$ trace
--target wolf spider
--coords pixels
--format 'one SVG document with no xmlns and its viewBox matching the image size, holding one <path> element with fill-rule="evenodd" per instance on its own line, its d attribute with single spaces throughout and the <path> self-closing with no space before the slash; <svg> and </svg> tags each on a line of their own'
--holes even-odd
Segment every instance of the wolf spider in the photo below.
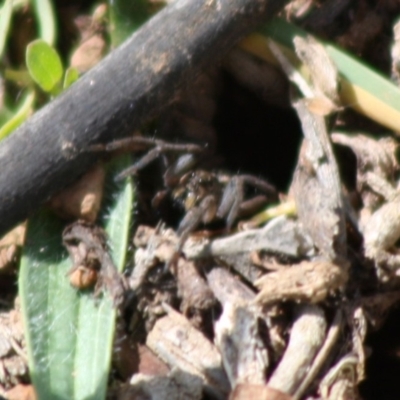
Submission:
<svg viewBox="0 0 400 400">
<path fill-rule="evenodd" d="M 178 251 L 180 251 L 188 236 L 202 224 L 208 224 L 217 219 L 225 220 L 227 229 L 231 229 L 236 219 L 243 214 L 248 214 L 263 205 L 269 200 L 277 198 L 277 193 L 274 187 L 264 180 L 251 175 L 243 174 L 229 175 L 198 168 L 207 156 L 207 150 L 196 144 L 176 144 L 140 136 L 118 140 L 97 148 L 109 152 L 124 149 L 124 151 L 146 151 L 145 155 L 130 167 L 123 171 L 117 176 L 116 180 L 121 180 L 136 173 L 161 156 L 167 156 L 168 154 L 179 155 L 173 163 L 168 163 L 163 177 L 165 189 L 157 193 L 152 204 L 159 203 L 167 194 L 180 204 L 186 212 L 178 227 L 177 231 L 179 238 Z M 245 201 L 245 190 L 246 184 L 265 193 L 265 195 L 259 195 Z"/>
</svg>

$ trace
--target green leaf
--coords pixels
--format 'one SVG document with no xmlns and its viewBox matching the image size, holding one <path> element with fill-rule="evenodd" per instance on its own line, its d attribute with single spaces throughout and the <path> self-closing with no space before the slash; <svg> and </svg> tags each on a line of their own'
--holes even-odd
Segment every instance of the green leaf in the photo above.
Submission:
<svg viewBox="0 0 400 400">
<path fill-rule="evenodd" d="M 66 71 L 65 73 L 63 87 L 64 90 L 68 88 L 70 86 L 76 81 L 78 80 L 79 76 L 79 72 L 76 68 L 72 67 L 69 67 Z"/>
<path fill-rule="evenodd" d="M 38 399 L 54 400 L 100 400 L 105 398 L 112 351 L 116 312 L 107 293 L 96 299 L 92 291 L 85 292 L 72 288 L 66 275 L 71 267 L 71 262 L 61 244 L 61 235 L 65 224 L 53 215 L 43 211 L 34 216 L 29 222 L 26 242 L 20 268 L 19 287 L 27 344 L 30 372 Z M 128 239 L 133 193 L 131 184 L 128 180 L 117 186 L 113 181 L 115 174 L 127 165 L 128 157 L 114 163 L 108 175 L 106 191 L 107 195 L 100 220 L 108 235 L 113 259 L 120 272 L 124 268 L 128 244 Z"/>
<path fill-rule="evenodd" d="M 20 103 L 16 111 L 5 124 L 1 126 L 0 131 L 0 140 L 4 139 L 7 136 L 14 130 L 29 117 L 32 111 L 34 103 L 35 98 L 35 94 L 33 90 L 30 90 L 24 97 Z"/>
<path fill-rule="evenodd" d="M 53 93 L 57 90 L 57 86 L 61 81 L 63 73 L 63 69 L 60 58 L 56 50 L 49 45 L 44 40 L 39 39 L 32 42 L 27 46 L 26 57 L 26 62 L 28 70 L 32 78 L 44 91 Z"/>
<path fill-rule="evenodd" d="M 54 45 L 56 38 L 56 25 L 54 13 L 51 0 L 33 0 L 33 3 L 35 12 L 39 27 L 40 38 L 46 42 L 50 45 Z"/>
<path fill-rule="evenodd" d="M 11 17 L 12 16 L 13 0 L 6 0 L 3 5 L 0 11 L 0 59 L 3 55 L 6 41 L 8 35 Z"/>
</svg>

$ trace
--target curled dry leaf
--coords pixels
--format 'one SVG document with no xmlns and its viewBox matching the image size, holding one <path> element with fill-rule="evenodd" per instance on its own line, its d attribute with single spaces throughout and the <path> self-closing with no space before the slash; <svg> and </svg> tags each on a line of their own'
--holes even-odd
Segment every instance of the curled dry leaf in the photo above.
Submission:
<svg viewBox="0 0 400 400">
<path fill-rule="evenodd" d="M 325 261 L 316 261 L 312 262 L 304 261 L 302 263 L 267 274 L 255 282 L 256 286 L 260 291 L 255 300 L 256 302 L 264 305 L 286 300 L 303 301 L 314 303 L 322 301 L 331 293 L 344 287 L 348 278 L 347 266 L 341 266 Z"/>
<path fill-rule="evenodd" d="M 113 300 L 115 306 L 119 306 L 123 303 L 126 286 L 123 278 L 118 272 L 111 258 L 107 244 L 107 240 L 106 233 L 100 227 L 81 221 L 79 221 L 68 226 L 63 233 L 63 242 L 68 251 L 73 262 L 73 266 L 70 271 L 71 284 L 77 283 L 79 290 L 87 287 L 86 283 L 90 284 L 95 284 L 96 288 L 95 292 L 104 287 L 110 294 Z M 98 276 L 97 282 L 92 281 Z"/>
<path fill-rule="evenodd" d="M 60 217 L 68 219 L 82 219 L 92 223 L 96 220 L 101 204 L 103 193 L 105 175 L 104 166 L 97 165 L 71 186 L 65 189 L 55 196 L 50 201 L 50 206 Z"/>
</svg>

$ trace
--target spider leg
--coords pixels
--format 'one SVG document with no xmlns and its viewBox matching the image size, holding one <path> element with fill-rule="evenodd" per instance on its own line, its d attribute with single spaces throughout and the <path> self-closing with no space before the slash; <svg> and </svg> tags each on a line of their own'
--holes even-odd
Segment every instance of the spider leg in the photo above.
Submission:
<svg viewBox="0 0 400 400">
<path fill-rule="evenodd" d="M 227 227 L 229 230 L 232 226 L 239 213 L 241 204 L 243 203 L 244 191 L 244 181 L 241 176 L 234 176 L 230 180 L 223 193 L 222 199 L 216 215 L 220 218 L 225 218 L 226 216 Z"/>
<path fill-rule="evenodd" d="M 189 235 L 199 226 L 201 222 L 206 223 L 211 222 L 215 216 L 216 208 L 216 198 L 212 195 L 207 195 L 201 202 L 198 207 L 194 207 L 188 211 L 180 223 L 177 232 L 180 237 L 178 245 L 178 251 L 181 250 Z"/>
<path fill-rule="evenodd" d="M 161 154 L 170 153 L 182 152 L 195 153 L 202 151 L 201 147 L 196 145 L 188 144 L 172 144 L 168 143 L 158 140 L 149 139 L 142 142 L 147 144 L 151 143 L 156 146 L 150 150 L 132 166 L 128 168 L 123 171 L 116 177 L 116 181 L 121 180 L 131 175 L 134 175 L 138 171 L 144 168 L 160 156 Z"/>
<path fill-rule="evenodd" d="M 274 186 L 269 183 L 265 180 L 252 175 L 244 174 L 243 175 L 239 175 L 239 176 L 243 181 L 244 183 L 252 186 L 262 191 L 267 194 L 274 196 L 274 197 L 277 196 L 277 192 Z"/>
<path fill-rule="evenodd" d="M 258 195 L 248 200 L 243 201 L 240 207 L 239 213 L 238 217 L 243 217 L 249 215 L 251 215 L 258 211 L 261 207 L 265 206 L 268 201 L 268 200 L 267 196 L 263 195 Z"/>
<path fill-rule="evenodd" d="M 157 146 L 148 152 L 141 158 L 135 163 L 131 166 L 127 168 L 120 173 L 116 176 L 115 181 L 120 181 L 129 176 L 136 174 L 136 172 L 142 169 L 148 165 L 160 156 L 161 152 L 159 147 Z"/>
<path fill-rule="evenodd" d="M 264 180 L 251 175 L 242 174 L 244 175 L 238 175 L 231 178 L 224 191 L 220 205 L 217 212 L 217 217 L 226 219 L 227 228 L 230 229 L 233 225 L 238 216 L 242 214 L 258 208 L 267 201 L 267 197 L 262 195 L 258 196 L 244 202 L 244 194 L 245 184 L 250 185 L 262 191 L 271 196 L 276 197 L 277 195 L 275 188 Z"/>
<path fill-rule="evenodd" d="M 151 147 L 159 145 L 161 141 L 151 138 L 140 136 L 132 136 L 126 138 L 118 139 L 108 143 L 104 144 L 97 144 L 93 145 L 88 149 L 91 151 L 113 152 L 116 151 L 121 150 L 125 152 L 130 152 L 143 151 Z"/>
</svg>

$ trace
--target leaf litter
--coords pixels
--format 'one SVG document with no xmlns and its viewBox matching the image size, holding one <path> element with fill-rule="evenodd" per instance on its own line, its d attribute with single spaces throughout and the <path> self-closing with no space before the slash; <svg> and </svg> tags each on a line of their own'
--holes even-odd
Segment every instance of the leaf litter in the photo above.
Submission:
<svg viewBox="0 0 400 400">
<path fill-rule="evenodd" d="M 166 181 L 166 175 L 181 162 L 178 156 L 162 154 L 153 166 L 137 171 L 138 201 L 138 221 L 134 229 L 134 257 L 123 278 L 113 268 L 101 228 L 93 226 L 101 198 L 101 183 L 87 192 L 78 190 L 73 195 L 84 200 L 74 208 L 86 210 L 73 216 L 90 221 L 72 223 L 64 233 L 64 241 L 70 253 L 74 271 L 98 273 L 102 278 L 91 283 L 96 293 L 103 283 L 119 307 L 124 306 L 115 340 L 116 348 L 127 339 L 131 350 L 146 349 L 137 357 L 119 352 L 109 393 L 110 398 L 194 399 L 219 398 L 301 399 L 306 398 L 336 399 L 359 398 L 359 384 L 364 379 L 368 351 L 365 340 L 370 330 L 382 326 L 385 315 L 399 303 L 400 269 L 399 166 L 396 153 L 398 145 L 395 136 L 375 136 L 375 125 L 362 131 L 339 103 L 340 78 L 325 51 L 313 37 L 294 39 L 296 53 L 309 69 L 310 79 L 288 93 L 285 73 L 297 72 L 284 55 L 279 56 L 285 72 L 257 60 L 245 52 L 234 50 L 218 68 L 213 67 L 189 87 L 182 89 L 175 104 L 158 118 L 161 140 L 208 146 L 200 165 L 192 165 L 176 178 L 178 184 Z M 184 235 L 177 226 L 194 208 L 178 209 L 178 221 L 163 224 L 163 207 L 178 201 L 190 174 L 199 176 L 199 170 L 209 171 L 223 192 L 237 173 L 227 170 L 217 146 L 218 134 L 213 123 L 223 85 L 221 75 L 227 71 L 264 103 L 269 103 L 268 87 L 280 106 L 290 101 L 301 123 L 303 138 L 289 190 L 279 194 L 280 203 L 294 202 L 297 215 L 279 215 L 258 228 L 252 221 L 253 210 L 245 223 L 239 212 L 226 223 L 221 217 L 214 223 L 196 221 Z M 17 308 L 11 307 L 0 316 L 3 327 L 1 342 L 1 388 L 4 394 L 12 387 L 28 382 L 22 331 L 12 326 Z M 293 1 L 287 9 L 289 15 L 318 32 L 319 23 L 330 15 L 330 31 L 335 32 L 349 2 L 327 14 L 334 2 L 324 1 L 319 8 L 311 1 Z M 362 2 L 355 9 L 357 20 L 340 39 L 344 46 L 358 49 L 373 60 L 359 34 L 369 21 L 376 21 L 367 31 L 369 38 L 376 38 L 383 28 L 376 12 Z M 348 148 L 356 161 L 354 169 L 346 172 L 355 176 L 352 188 L 344 183 L 343 170 L 351 169 L 335 156 L 334 145 Z M 202 213 L 209 212 L 211 202 L 201 202 L 209 195 L 220 201 L 221 196 L 197 183 L 198 191 L 185 192 L 184 204 L 194 195 Z M 100 38 L 104 29 L 92 23 L 82 31 L 82 44 L 91 37 Z M 398 44 L 395 40 L 392 50 L 392 75 L 398 80 Z M 4 253 L 4 265 L 15 259 L 14 249 Z M 260 193 L 256 188 L 246 188 L 246 201 Z M 147 183 L 148 170 L 159 175 L 152 184 Z M 54 201 L 70 203 L 67 193 Z M 81 204 L 93 192 L 88 209 Z M 257 89 L 253 73 L 263 82 Z M 101 53 L 105 45 L 91 44 Z M 235 186 L 234 197 L 243 197 Z M 386 10 L 396 8 L 387 1 Z M 396 24 L 394 38 L 399 41 Z M 98 53 L 89 64 L 100 59 Z M 268 199 L 262 206 L 272 207 Z M 129 368 L 126 357 L 132 357 Z M 245 230 L 235 231 L 236 225 Z"/>
</svg>

